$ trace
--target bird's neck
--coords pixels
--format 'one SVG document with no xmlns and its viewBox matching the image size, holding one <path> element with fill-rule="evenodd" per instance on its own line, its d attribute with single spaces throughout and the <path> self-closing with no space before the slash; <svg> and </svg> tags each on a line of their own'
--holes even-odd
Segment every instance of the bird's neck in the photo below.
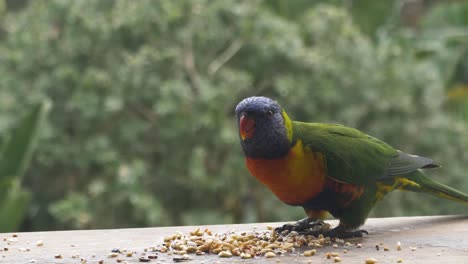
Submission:
<svg viewBox="0 0 468 264">
<path fill-rule="evenodd" d="M 276 138 L 269 135 L 254 141 L 246 141 L 240 142 L 245 155 L 247 158 L 256 159 L 267 159 L 271 160 L 280 158 L 285 157 L 288 153 L 290 149 L 290 144 L 288 140 L 281 138 Z"/>
<path fill-rule="evenodd" d="M 284 122 L 284 124 L 286 131 L 288 141 L 292 143 L 293 141 L 293 125 L 292 121 L 285 111 L 283 109 L 282 111 L 282 115 Z"/>
</svg>

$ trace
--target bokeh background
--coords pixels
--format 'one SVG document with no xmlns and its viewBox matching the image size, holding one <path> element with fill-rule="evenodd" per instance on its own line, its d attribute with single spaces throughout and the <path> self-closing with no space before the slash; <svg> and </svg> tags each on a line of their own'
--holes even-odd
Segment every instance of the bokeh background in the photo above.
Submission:
<svg viewBox="0 0 468 264">
<path fill-rule="evenodd" d="M 241 99 L 255 94 L 276 98 L 295 120 L 340 123 L 357 128 L 386 141 L 399 149 L 433 158 L 444 167 L 429 173 L 439 181 L 468 192 L 468 3 L 464 1 L 432 0 L 396 0 L 392 1 L 354 0 L 309 1 L 253 0 L 134 1 L 130 0 L 0 0 L 0 136 L 14 135 L 22 116 L 36 104 L 45 100 L 53 105 L 39 132 L 35 151 L 28 168 L 20 179 L 21 191 L 29 197 L 25 206 L 13 206 L 22 216 L 12 224 L 12 229 L 21 231 L 237 223 L 261 221 L 292 221 L 304 216 L 302 209 L 284 205 L 247 173 L 237 136 L 234 108 Z M 466 213 L 466 205 L 418 194 L 395 192 L 377 206 L 371 215 L 377 217 Z"/>
</svg>

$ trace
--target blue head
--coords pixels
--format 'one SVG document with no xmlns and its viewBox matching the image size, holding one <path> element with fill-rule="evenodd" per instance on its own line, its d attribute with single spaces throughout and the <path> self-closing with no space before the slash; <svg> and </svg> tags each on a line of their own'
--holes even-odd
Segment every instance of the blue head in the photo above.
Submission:
<svg viewBox="0 0 468 264">
<path fill-rule="evenodd" d="M 288 131 L 286 127 L 286 123 L 289 119 L 277 102 L 267 97 L 250 97 L 241 101 L 237 106 L 235 111 L 239 129 L 239 134 L 241 146 L 246 156 L 252 158 L 258 158 L 271 159 L 283 157 L 288 153 L 291 143 L 288 137 Z"/>
</svg>

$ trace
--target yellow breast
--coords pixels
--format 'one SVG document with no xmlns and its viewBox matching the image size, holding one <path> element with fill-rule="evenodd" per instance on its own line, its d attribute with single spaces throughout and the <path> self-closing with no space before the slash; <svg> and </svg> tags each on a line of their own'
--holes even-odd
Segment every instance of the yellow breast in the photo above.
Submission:
<svg viewBox="0 0 468 264">
<path fill-rule="evenodd" d="M 305 202 L 314 197 L 323 190 L 325 182 L 326 172 L 324 158 L 320 153 L 315 153 L 311 150 L 303 147 L 302 141 L 298 140 L 285 157 L 277 159 L 257 159 L 247 158 L 246 163 L 251 174 L 273 191 L 278 198 L 284 202 L 290 204 L 300 204 Z"/>
</svg>

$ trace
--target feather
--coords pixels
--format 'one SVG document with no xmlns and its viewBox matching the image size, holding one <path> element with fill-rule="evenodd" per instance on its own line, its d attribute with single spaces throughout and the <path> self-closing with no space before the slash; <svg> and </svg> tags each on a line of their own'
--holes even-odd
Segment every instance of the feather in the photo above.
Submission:
<svg viewBox="0 0 468 264">
<path fill-rule="evenodd" d="M 398 156 L 392 158 L 388 167 L 386 174 L 383 178 L 393 177 L 397 176 L 401 176 L 422 168 L 436 168 L 440 166 L 436 164 L 432 159 L 415 155 L 408 154 L 398 150 Z"/>
</svg>

